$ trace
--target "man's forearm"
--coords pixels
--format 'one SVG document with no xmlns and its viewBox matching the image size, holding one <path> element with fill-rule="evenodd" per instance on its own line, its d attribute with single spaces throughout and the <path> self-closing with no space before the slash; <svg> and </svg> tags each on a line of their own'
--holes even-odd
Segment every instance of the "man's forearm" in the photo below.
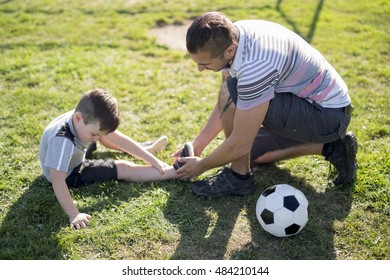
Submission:
<svg viewBox="0 0 390 280">
<path fill-rule="evenodd" d="M 218 134 L 222 129 L 222 123 L 220 118 L 219 117 L 219 110 L 217 106 L 215 106 L 209 117 L 209 118 L 206 124 L 196 138 L 194 139 L 193 144 L 195 152 L 195 155 L 200 155 L 200 154 L 203 150 Z"/>
</svg>

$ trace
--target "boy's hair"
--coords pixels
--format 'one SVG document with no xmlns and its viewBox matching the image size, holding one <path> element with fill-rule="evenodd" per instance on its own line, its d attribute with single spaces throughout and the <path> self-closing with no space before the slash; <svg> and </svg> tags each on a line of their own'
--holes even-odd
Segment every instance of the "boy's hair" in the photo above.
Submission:
<svg viewBox="0 0 390 280">
<path fill-rule="evenodd" d="M 235 26 L 233 24 L 224 14 L 217 12 L 206 12 L 195 19 L 187 31 L 186 40 L 186 46 L 189 53 L 195 54 L 200 51 L 210 53 L 212 57 L 218 57 L 223 56 L 224 51 L 233 43 L 237 43 L 236 32 Z"/>
<path fill-rule="evenodd" d="M 115 131 L 119 125 L 120 121 L 120 114 L 118 105 L 116 99 L 104 89 L 94 88 L 84 93 L 77 105 L 75 109 L 76 112 L 80 112 L 82 114 L 85 125 L 98 121 L 100 125 L 100 131 L 108 131 L 109 133 Z"/>
</svg>

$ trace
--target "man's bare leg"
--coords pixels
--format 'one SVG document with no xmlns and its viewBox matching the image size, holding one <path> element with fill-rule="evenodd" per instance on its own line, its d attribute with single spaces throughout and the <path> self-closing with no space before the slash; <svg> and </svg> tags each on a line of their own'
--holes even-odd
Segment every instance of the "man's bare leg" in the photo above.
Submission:
<svg viewBox="0 0 390 280">
<path fill-rule="evenodd" d="M 221 114 L 222 122 L 225 138 L 228 138 L 232 131 L 233 127 L 233 123 L 236 107 L 232 101 L 227 107 L 227 101 L 229 98 L 229 93 L 225 80 L 221 86 L 219 95 L 218 104 Z M 230 168 L 236 172 L 243 175 L 247 174 L 250 170 L 250 165 L 249 154 L 248 154 L 238 159 L 231 163 Z"/>
<path fill-rule="evenodd" d="M 321 155 L 324 144 L 309 143 L 307 144 L 302 144 L 283 149 L 268 152 L 251 161 L 252 163 L 259 164 L 271 163 L 276 162 L 282 160 L 308 155 Z"/>
</svg>

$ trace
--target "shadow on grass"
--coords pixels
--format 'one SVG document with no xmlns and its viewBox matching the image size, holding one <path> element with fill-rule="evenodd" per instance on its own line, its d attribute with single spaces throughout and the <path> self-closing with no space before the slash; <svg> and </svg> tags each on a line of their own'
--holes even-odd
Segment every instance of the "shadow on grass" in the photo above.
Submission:
<svg viewBox="0 0 390 280">
<path fill-rule="evenodd" d="M 276 9 L 280 14 L 293 29 L 294 32 L 298 34 L 303 38 L 309 43 L 311 42 L 314 36 L 315 31 L 318 20 L 325 0 L 319 0 L 315 10 L 313 16 L 311 23 L 309 27 L 308 33 L 305 35 L 301 32 L 293 20 L 284 12 L 282 8 L 282 4 L 283 0 L 277 0 L 276 3 Z"/>
<path fill-rule="evenodd" d="M 215 200 L 205 200 L 194 196 L 183 199 L 174 195 L 170 197 L 164 216 L 172 223 L 177 225 L 181 235 L 181 239 L 171 259 L 192 259 L 196 260 L 207 259 L 299 259 L 305 260 L 310 259 L 336 259 L 334 244 L 334 234 L 333 225 L 334 221 L 344 219 L 350 210 L 352 187 L 339 188 L 335 186 L 328 186 L 325 192 L 319 193 L 311 186 L 299 179 L 290 175 L 288 171 L 279 168 L 275 165 L 264 165 L 256 174 L 256 191 L 254 195 L 243 197 L 226 197 Z M 303 191 L 309 201 L 309 222 L 303 230 L 295 236 L 284 238 L 274 237 L 263 230 L 257 220 L 255 209 L 257 199 L 265 188 L 280 183 L 288 183 Z M 246 219 L 249 224 L 249 235 L 245 230 L 245 226 L 239 227 Z"/>
<path fill-rule="evenodd" d="M 21 260 L 31 259 L 36 260 L 42 259 L 49 260 L 68 259 L 67 253 L 61 246 L 58 233 L 69 226 L 69 222 L 67 217 L 64 213 L 55 196 L 50 183 L 42 176 L 39 176 L 28 186 L 26 190 L 10 208 L 0 226 L 0 259 Z M 93 184 L 72 190 L 72 196 L 79 196 L 86 200 L 93 202 L 82 208 L 83 212 L 91 214 L 102 211 L 105 209 L 110 209 L 115 205 L 137 197 L 143 192 L 138 187 L 130 188 L 123 188 L 117 182 L 113 181 L 97 184 Z"/>
<path fill-rule="evenodd" d="M 301 179 L 291 176 L 289 172 L 274 165 L 263 165 L 256 174 L 256 191 L 254 195 L 242 197 L 226 197 L 215 200 L 207 200 L 196 197 L 188 189 L 187 183 L 159 185 L 169 193 L 164 212 L 164 217 L 177 228 L 180 235 L 178 242 L 169 245 L 173 253 L 169 253 L 170 259 L 290 259 L 337 259 L 333 242 L 335 234 L 333 227 L 334 221 L 343 220 L 350 212 L 352 186 L 341 188 L 329 185 L 323 193 L 317 191 Z M 16 202 L 12 205 L 0 226 L 0 259 L 67 259 L 67 253 L 61 246 L 58 235 L 69 223 L 56 199 L 51 187 L 44 177 L 40 176 L 34 180 Z M 309 201 L 309 222 L 299 235 L 287 238 L 276 238 L 264 231 L 257 220 L 255 210 L 257 199 L 265 188 L 280 183 L 288 183 L 303 191 Z M 129 189 L 111 182 L 100 184 L 94 184 L 79 189 L 72 194 L 86 198 L 90 203 L 82 210 L 88 213 L 100 212 L 139 196 L 147 186 L 142 186 Z M 157 259 L 162 258 L 156 254 Z"/>
<path fill-rule="evenodd" d="M 271 9 L 275 9 L 291 28 L 292 30 L 303 38 L 309 43 L 313 40 L 318 20 L 322 10 L 325 0 L 319 0 L 315 8 L 310 25 L 308 28 L 307 34 L 304 34 L 299 27 L 294 19 L 290 16 L 288 14 L 282 6 L 283 0 L 276 0 L 275 6 L 269 4 L 262 6 L 252 6 L 246 8 L 252 11 L 257 11 Z M 238 7 L 226 5 L 218 10 L 222 12 L 229 10 L 234 10 Z M 305 16 L 304 14 L 300 16 Z"/>
<path fill-rule="evenodd" d="M 54 209 L 57 202 L 51 187 L 42 175 L 34 180 L 26 190 L 12 206 L 1 224 L 0 231 L 0 259 L 61 259 L 61 251 L 56 240 L 53 235 L 68 223 L 66 218 L 59 218 Z M 52 248 L 48 252 L 47 248 Z"/>
</svg>

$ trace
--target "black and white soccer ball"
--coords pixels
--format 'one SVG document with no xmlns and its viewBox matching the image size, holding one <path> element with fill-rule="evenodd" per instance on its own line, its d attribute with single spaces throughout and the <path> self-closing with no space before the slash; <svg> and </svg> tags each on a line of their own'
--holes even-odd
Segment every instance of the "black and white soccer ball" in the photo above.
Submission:
<svg viewBox="0 0 390 280">
<path fill-rule="evenodd" d="M 299 190 L 287 184 L 279 184 L 266 188 L 258 199 L 256 206 L 256 215 L 263 229 L 273 235 L 279 237 L 285 237 L 294 235 L 300 232 L 305 226 L 308 221 L 308 201 L 303 193 Z"/>
</svg>

